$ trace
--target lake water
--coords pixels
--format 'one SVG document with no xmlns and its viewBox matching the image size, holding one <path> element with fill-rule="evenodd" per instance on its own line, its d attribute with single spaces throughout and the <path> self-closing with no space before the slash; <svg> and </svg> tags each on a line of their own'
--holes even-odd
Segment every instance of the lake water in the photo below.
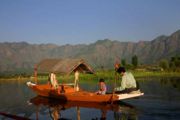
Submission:
<svg viewBox="0 0 180 120">
<path fill-rule="evenodd" d="M 101 104 L 95 105 L 96 107 L 87 107 L 91 105 L 87 103 L 66 103 L 66 104 L 57 101 L 52 101 L 50 102 L 46 99 L 42 99 L 38 97 L 26 86 L 26 82 L 13 81 L 1 80 L 0 83 L 0 119 L 5 120 L 10 120 L 13 118 L 20 119 L 32 119 L 47 120 L 51 120 L 53 116 L 58 116 L 55 114 L 59 113 L 59 117 L 63 120 L 74 120 L 78 119 L 85 120 L 100 120 L 104 115 L 106 118 L 106 120 L 180 120 L 180 78 L 149 78 L 144 79 L 140 78 L 142 79 L 138 79 L 140 86 L 141 90 L 146 94 L 138 99 L 133 99 L 123 100 L 123 102 L 112 105 L 107 105 Z M 97 85 L 93 83 L 91 84 L 86 84 L 84 83 L 79 86 L 84 89 L 91 91 L 97 91 Z M 109 85 L 107 89 L 111 90 L 111 85 Z M 103 108 L 108 108 L 104 112 Z M 77 104 L 80 107 L 76 107 Z M 56 110 L 59 112 L 53 112 Z M 64 105 L 66 107 L 61 107 Z"/>
</svg>

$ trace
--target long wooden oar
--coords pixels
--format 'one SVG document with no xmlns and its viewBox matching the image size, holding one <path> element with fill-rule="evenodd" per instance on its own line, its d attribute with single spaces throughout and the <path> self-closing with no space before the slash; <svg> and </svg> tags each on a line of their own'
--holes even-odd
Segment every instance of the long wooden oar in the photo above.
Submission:
<svg viewBox="0 0 180 120">
<path fill-rule="evenodd" d="M 115 73 L 115 77 L 113 87 L 113 91 L 111 100 L 111 104 L 113 104 L 113 99 L 114 97 L 116 84 L 118 76 L 117 75 L 116 70 Z"/>
<path fill-rule="evenodd" d="M 18 120 L 31 120 L 28 118 L 22 117 L 10 114 L 4 113 L 5 112 L 0 112 L 0 115 L 13 119 Z"/>
</svg>

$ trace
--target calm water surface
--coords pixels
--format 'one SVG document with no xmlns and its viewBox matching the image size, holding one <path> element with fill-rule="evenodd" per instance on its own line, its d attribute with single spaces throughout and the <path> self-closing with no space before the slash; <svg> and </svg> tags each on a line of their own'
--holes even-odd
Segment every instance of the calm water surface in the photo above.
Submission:
<svg viewBox="0 0 180 120">
<path fill-rule="evenodd" d="M 107 105 L 101 104 L 95 105 L 96 107 L 89 107 L 90 104 L 86 103 L 64 103 L 57 101 L 50 101 L 46 99 L 42 99 L 38 97 L 26 86 L 26 82 L 10 81 L 0 80 L 0 119 L 5 120 L 11 120 L 12 117 L 28 119 L 32 119 L 47 120 L 53 119 L 53 116 L 56 116 L 57 112 L 60 118 L 64 120 L 74 120 L 78 119 L 85 120 L 100 120 L 102 116 L 106 116 L 106 120 L 180 120 L 180 78 L 154 78 L 142 79 L 142 78 L 138 80 L 140 85 L 141 90 L 146 94 L 144 96 L 137 99 L 133 99 L 125 100 L 121 103 L 119 103 L 112 105 Z M 97 91 L 97 85 L 93 83 L 89 84 L 82 83 L 80 87 L 89 91 Z M 108 86 L 109 91 L 111 91 L 111 85 Z M 105 111 L 102 109 L 107 108 Z"/>
</svg>

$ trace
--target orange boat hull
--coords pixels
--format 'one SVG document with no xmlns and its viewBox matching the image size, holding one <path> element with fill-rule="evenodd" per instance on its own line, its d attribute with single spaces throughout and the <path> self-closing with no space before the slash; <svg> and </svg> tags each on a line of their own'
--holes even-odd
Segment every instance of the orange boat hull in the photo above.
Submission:
<svg viewBox="0 0 180 120">
<path fill-rule="evenodd" d="M 75 91 L 73 87 L 68 86 L 64 85 L 64 87 L 65 93 L 60 93 L 59 91 L 61 91 L 61 86 L 58 92 L 58 90 L 56 90 L 52 89 L 50 85 L 48 84 L 41 85 L 37 85 L 33 84 L 35 85 L 28 85 L 35 93 L 36 91 L 36 94 L 41 96 L 53 98 L 60 99 L 66 101 L 77 101 L 94 102 L 107 102 L 118 101 L 118 99 L 119 97 L 115 94 L 98 95 L 94 93 L 80 90 L 81 91 Z"/>
</svg>

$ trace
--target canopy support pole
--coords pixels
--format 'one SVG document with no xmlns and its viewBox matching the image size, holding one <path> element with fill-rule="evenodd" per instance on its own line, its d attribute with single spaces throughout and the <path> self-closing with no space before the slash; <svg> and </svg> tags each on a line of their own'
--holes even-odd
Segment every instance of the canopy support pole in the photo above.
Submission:
<svg viewBox="0 0 180 120">
<path fill-rule="evenodd" d="M 34 65 L 34 81 L 37 85 L 38 81 L 37 83 L 38 80 L 37 77 L 37 65 Z"/>
<path fill-rule="evenodd" d="M 79 71 L 77 70 L 75 70 L 74 77 L 75 75 L 74 83 L 74 87 L 75 91 L 79 91 Z"/>
</svg>

